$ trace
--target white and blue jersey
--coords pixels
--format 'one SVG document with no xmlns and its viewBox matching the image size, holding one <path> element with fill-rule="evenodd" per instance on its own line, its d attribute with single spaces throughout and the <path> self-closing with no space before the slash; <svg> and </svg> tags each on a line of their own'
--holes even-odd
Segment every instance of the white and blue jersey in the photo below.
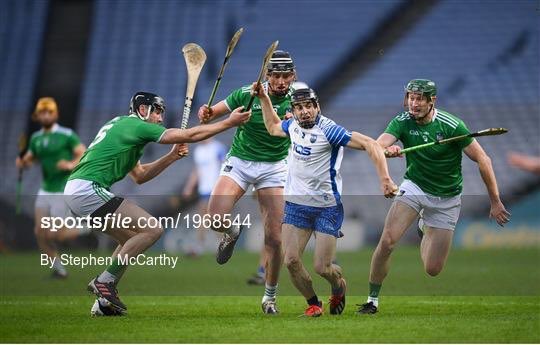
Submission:
<svg viewBox="0 0 540 345">
<path fill-rule="evenodd" d="M 310 229 L 339 237 L 339 232 L 343 219 L 343 208 L 341 203 L 342 181 L 339 171 L 343 155 L 343 146 L 347 145 L 351 138 L 351 132 L 338 125 L 333 121 L 321 115 L 315 125 L 309 129 L 301 128 L 292 118 L 282 122 L 282 129 L 291 138 L 291 145 L 287 159 L 289 169 L 285 189 L 285 197 L 286 203 L 283 222 L 301 228 Z"/>
<path fill-rule="evenodd" d="M 343 155 L 343 147 L 351 140 L 351 132 L 322 115 L 321 114 L 316 124 L 310 129 L 301 128 L 292 118 L 282 122 L 282 129 L 290 137 L 291 145 L 287 159 L 289 171 L 285 188 L 285 200 L 299 204 L 317 207 L 335 206 L 341 203 L 342 179 L 339 171 Z"/>
</svg>

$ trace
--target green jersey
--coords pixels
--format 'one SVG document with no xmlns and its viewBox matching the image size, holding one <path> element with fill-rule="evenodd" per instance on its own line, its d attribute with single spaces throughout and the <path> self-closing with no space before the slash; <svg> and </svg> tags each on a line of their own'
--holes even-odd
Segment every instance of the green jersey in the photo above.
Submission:
<svg viewBox="0 0 540 345">
<path fill-rule="evenodd" d="M 70 176 L 68 180 L 81 179 L 95 182 L 107 189 L 113 184 L 122 179 L 134 168 L 141 157 L 146 144 L 150 142 L 158 142 L 166 129 L 160 125 L 146 122 L 134 115 L 116 117 L 107 123 L 101 128 L 93 141 Z"/>
<path fill-rule="evenodd" d="M 270 135 L 265 127 L 259 98 L 255 98 L 252 107 L 252 114 L 250 120 L 245 124 L 237 128 L 229 154 L 244 160 L 263 162 L 275 162 L 283 159 L 287 156 L 290 143 L 289 137 L 282 138 Z M 247 107 L 251 96 L 250 93 L 251 85 L 248 85 L 234 91 L 226 98 L 225 102 L 227 106 L 231 111 L 241 106 Z M 291 111 L 291 105 L 290 101 L 292 92 L 292 87 L 284 97 L 278 97 L 270 95 L 272 105 L 278 116 L 283 119 L 286 113 Z M 263 85 L 267 89 L 267 82 Z"/>
<path fill-rule="evenodd" d="M 29 145 L 29 150 L 35 158 L 39 160 L 41 164 L 43 179 L 41 189 L 47 192 L 62 192 L 69 176 L 71 172 L 57 169 L 57 163 L 61 160 L 73 160 L 73 151 L 76 146 L 80 144 L 79 137 L 70 129 L 54 124 L 49 132 L 42 129 L 34 133 L 31 137 Z"/>
<path fill-rule="evenodd" d="M 420 187 L 426 193 L 437 196 L 454 196 L 460 194 L 462 190 L 462 150 L 472 142 L 473 138 L 466 139 L 442 145 L 436 145 L 406 154 L 406 172 L 404 178 L 412 181 Z M 405 148 L 456 136 L 470 133 L 463 121 L 453 115 L 436 108 L 432 122 L 424 125 L 419 125 L 410 116 L 408 112 L 401 113 L 391 121 L 385 131 L 400 140 Z"/>
</svg>

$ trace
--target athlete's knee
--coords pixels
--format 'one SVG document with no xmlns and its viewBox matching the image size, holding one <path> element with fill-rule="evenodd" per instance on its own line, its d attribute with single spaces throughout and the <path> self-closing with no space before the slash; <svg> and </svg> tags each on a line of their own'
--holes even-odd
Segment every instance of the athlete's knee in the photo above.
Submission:
<svg viewBox="0 0 540 345">
<path fill-rule="evenodd" d="M 424 269 L 425 267 L 425 272 L 429 275 L 433 277 L 437 276 L 443 269 L 444 265 L 441 263 L 436 262 L 434 263 L 426 263 Z"/>
<path fill-rule="evenodd" d="M 155 243 L 163 234 L 164 233 L 164 229 L 161 227 L 157 227 L 152 229 L 151 228 L 150 234 Z"/>
<path fill-rule="evenodd" d="M 79 230 L 63 228 L 62 230 L 55 233 L 54 235 L 54 239 L 61 242 L 67 241 L 69 239 L 74 237 L 73 233 Z"/>
<path fill-rule="evenodd" d="M 266 216 L 265 218 L 264 225 L 265 237 L 265 241 L 272 242 L 272 241 L 281 242 L 282 223 L 281 221 L 282 217 L 278 217 Z"/>
<path fill-rule="evenodd" d="M 53 231 L 45 230 L 44 233 L 44 237 L 45 237 L 47 241 L 55 241 L 59 240 L 61 235 L 60 235 L 58 231 Z"/>
<path fill-rule="evenodd" d="M 269 213 L 263 218 L 265 218 L 264 223 L 264 225 L 266 232 L 281 232 L 282 223 L 283 215 L 281 214 L 275 214 Z"/>
<path fill-rule="evenodd" d="M 325 262 L 321 260 L 316 260 L 314 265 L 314 269 L 317 274 L 324 277 L 325 276 L 330 275 L 332 270 L 332 266 L 331 262 Z"/>
<path fill-rule="evenodd" d="M 392 253 L 394 249 L 396 244 L 394 240 L 389 236 L 384 235 L 384 232 L 378 244 L 378 249 L 379 253 L 386 256 L 391 254 Z"/>
<path fill-rule="evenodd" d="M 281 248 L 282 241 L 281 240 L 281 234 L 282 233 L 273 231 L 275 232 L 265 233 L 264 240 L 264 245 L 271 248 L 275 250 L 277 250 Z"/>
<path fill-rule="evenodd" d="M 73 231 L 65 228 L 64 228 L 59 231 L 56 232 L 49 237 L 52 241 L 53 240 L 61 242 L 65 241 L 69 236 L 69 231 Z"/>
<path fill-rule="evenodd" d="M 157 226 L 155 227 L 147 227 L 143 229 L 141 229 L 143 234 L 147 239 L 153 243 L 157 241 L 163 234 L 164 230 L 161 226 Z M 138 235 L 135 233 L 129 232 L 127 236 L 128 238 L 121 242 L 125 242 L 123 243 L 119 243 L 123 245 L 126 241 L 132 237 Z"/>
<path fill-rule="evenodd" d="M 286 255 L 284 261 L 284 263 L 288 270 L 292 272 L 297 271 L 301 266 L 302 265 L 300 257 L 296 255 Z"/>
<path fill-rule="evenodd" d="M 41 226 L 40 224 L 36 224 L 34 227 L 34 233 L 36 237 L 36 239 L 44 241 L 48 241 L 55 233 L 49 229 Z"/>
</svg>

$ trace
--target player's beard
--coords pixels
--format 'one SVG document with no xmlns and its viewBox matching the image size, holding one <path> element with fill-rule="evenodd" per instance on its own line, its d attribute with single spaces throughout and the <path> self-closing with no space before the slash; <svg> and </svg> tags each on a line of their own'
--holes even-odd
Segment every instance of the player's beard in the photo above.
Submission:
<svg viewBox="0 0 540 345">
<path fill-rule="evenodd" d="M 434 107 L 433 105 L 430 105 L 427 111 L 423 113 L 419 113 L 418 115 L 413 114 L 410 110 L 409 113 L 413 119 L 417 122 L 421 122 L 423 120 L 430 114 Z"/>
<path fill-rule="evenodd" d="M 419 113 L 415 115 L 414 113 L 410 112 L 410 114 L 414 120 L 418 121 L 423 119 L 426 115 L 427 117 L 427 113 L 423 114 L 423 115 Z"/>
<path fill-rule="evenodd" d="M 55 123 L 55 120 L 48 120 L 46 121 L 42 121 L 41 124 L 44 129 L 49 130 L 50 130 Z"/>
<path fill-rule="evenodd" d="M 300 127 L 305 129 L 309 129 L 313 127 L 315 125 L 318 114 L 317 114 L 313 117 L 311 116 L 307 117 L 300 115 L 302 116 L 296 116 L 295 114 L 295 119 Z"/>
<path fill-rule="evenodd" d="M 280 97 L 284 97 L 288 92 L 290 88 L 290 86 L 285 88 L 281 91 L 280 90 L 276 90 L 272 87 L 270 83 L 268 85 L 270 92 L 273 96 Z"/>
</svg>

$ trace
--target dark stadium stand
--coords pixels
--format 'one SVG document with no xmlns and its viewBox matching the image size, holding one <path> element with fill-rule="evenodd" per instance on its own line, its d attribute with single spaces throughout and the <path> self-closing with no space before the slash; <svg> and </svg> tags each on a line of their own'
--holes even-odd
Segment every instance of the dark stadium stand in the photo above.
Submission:
<svg viewBox="0 0 540 345">
<path fill-rule="evenodd" d="M 2 19 L 0 30 L 1 35 L 2 62 L 0 66 L 0 76 L 2 83 L 2 91 L 0 99 L 0 109 L 21 113 L 28 111 L 32 101 L 33 84 L 36 78 L 36 72 L 40 62 L 40 53 L 47 15 L 47 1 L 20 0 L 3 2 Z"/>
<path fill-rule="evenodd" d="M 20 0 L 22 1 L 3 1 L 0 17 L 0 49 L 1 53 L 0 66 L 0 117 L 2 121 L 0 143 L 2 147 L 0 151 L 0 159 L 3 163 L 0 167 L 0 173 L 2 177 L 0 184 L 0 190 L 2 194 L 9 193 L 14 194 L 15 171 L 13 163 L 17 152 L 17 144 L 19 135 L 25 132 L 28 116 L 28 112 L 32 110 L 34 100 L 32 99 L 40 61 L 40 55 L 46 22 L 48 2 L 44 1 Z"/>
<path fill-rule="evenodd" d="M 519 102 L 524 99 L 536 100 L 538 94 L 533 93 L 538 74 L 538 44 L 538 17 L 526 14 L 534 13 L 535 6 L 533 2 L 518 1 L 515 5 L 505 1 L 441 1 L 439 5 L 434 7 L 398 44 L 386 51 L 370 71 L 360 77 L 332 101 L 332 106 L 352 106 L 360 104 L 367 106 L 395 105 L 402 101 L 401 92 L 390 92 L 394 90 L 401 90 L 405 82 L 417 76 L 429 77 L 436 80 L 441 91 L 448 90 L 459 90 L 459 87 L 477 81 L 481 83 L 486 76 L 513 62 L 520 68 L 514 70 L 521 75 L 530 75 L 526 81 L 530 91 L 521 97 L 507 97 Z M 470 100 L 474 102 L 483 100 L 489 103 L 496 102 L 500 95 L 499 89 L 504 90 L 503 85 L 499 88 L 486 82 L 481 95 L 460 94 L 459 102 Z M 523 77 L 517 77 L 507 74 L 508 78 L 505 82 L 520 83 Z M 514 51 L 510 51 L 518 39 L 523 41 Z"/>
</svg>

